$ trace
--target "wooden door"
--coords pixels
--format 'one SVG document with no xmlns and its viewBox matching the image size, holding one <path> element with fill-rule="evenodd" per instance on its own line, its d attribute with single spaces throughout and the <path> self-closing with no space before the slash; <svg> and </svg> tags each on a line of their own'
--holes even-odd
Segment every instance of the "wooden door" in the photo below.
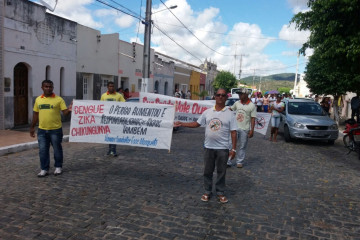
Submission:
<svg viewBox="0 0 360 240">
<path fill-rule="evenodd" d="M 16 126 L 28 124 L 28 70 L 26 66 L 22 63 L 20 63 L 15 66 L 14 71 L 14 125 Z"/>
</svg>

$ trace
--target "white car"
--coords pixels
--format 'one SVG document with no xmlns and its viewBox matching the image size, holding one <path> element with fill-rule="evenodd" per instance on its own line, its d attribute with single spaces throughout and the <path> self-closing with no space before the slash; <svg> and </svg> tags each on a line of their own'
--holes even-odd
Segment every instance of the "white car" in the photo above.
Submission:
<svg viewBox="0 0 360 240">
<path fill-rule="evenodd" d="M 338 127 L 335 121 L 333 121 L 317 102 L 301 99 L 290 99 L 285 102 L 285 111 L 282 112 L 281 120 L 279 128 L 283 130 L 285 141 L 288 142 L 294 139 L 326 140 L 330 144 L 334 144 L 335 140 L 337 139 L 339 134 Z"/>
</svg>

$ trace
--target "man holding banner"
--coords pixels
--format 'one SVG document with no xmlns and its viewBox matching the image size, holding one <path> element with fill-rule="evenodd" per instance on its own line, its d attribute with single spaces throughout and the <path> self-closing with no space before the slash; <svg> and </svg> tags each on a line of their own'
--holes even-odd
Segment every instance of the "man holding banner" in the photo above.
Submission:
<svg viewBox="0 0 360 240">
<path fill-rule="evenodd" d="M 228 158 L 234 158 L 236 153 L 236 133 L 237 127 L 234 115 L 229 108 L 224 105 L 227 99 L 227 92 L 223 89 L 219 89 L 215 95 L 216 102 L 215 106 L 204 111 L 198 120 L 194 122 L 174 122 L 174 127 L 184 126 L 183 127 L 195 128 L 205 124 L 205 141 L 204 145 L 205 149 L 204 158 L 204 188 L 205 192 L 200 199 L 205 202 L 208 202 L 212 194 L 213 174 L 216 166 L 217 172 L 217 178 L 215 183 L 217 196 L 221 203 L 227 203 L 228 200 L 224 194 L 225 190 L 225 178 Z M 231 135 L 232 144 L 232 148 L 229 153 L 229 135 Z"/>
<path fill-rule="evenodd" d="M 52 80 L 44 80 L 42 83 L 43 94 L 36 98 L 33 109 L 33 116 L 30 128 L 30 136 L 35 138 L 35 125 L 39 122 L 38 132 L 37 133 L 38 137 L 39 151 L 41 170 L 37 177 L 44 177 L 48 175 L 50 162 L 50 144 L 52 145 L 54 152 L 55 167 L 54 176 L 62 174 L 63 154 L 62 144 L 63 135 L 61 117 L 60 111 L 65 115 L 67 115 L 71 112 L 72 104 L 67 108 L 63 98 L 54 94 L 53 92 L 54 86 Z"/>
<path fill-rule="evenodd" d="M 123 96 L 119 93 L 115 91 L 115 89 L 114 82 L 108 82 L 107 85 L 108 91 L 102 95 L 100 100 L 103 101 L 114 101 L 125 102 L 125 100 Z M 113 156 L 115 157 L 117 156 L 116 149 L 116 145 L 114 144 L 109 144 L 109 149 L 107 155 Z"/>
</svg>

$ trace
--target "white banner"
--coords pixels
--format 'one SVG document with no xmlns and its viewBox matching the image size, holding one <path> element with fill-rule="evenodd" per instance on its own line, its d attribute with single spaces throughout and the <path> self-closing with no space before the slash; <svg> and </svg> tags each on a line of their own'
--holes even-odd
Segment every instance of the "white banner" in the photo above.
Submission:
<svg viewBox="0 0 360 240">
<path fill-rule="evenodd" d="M 69 142 L 87 142 L 126 145 L 162 149 L 170 149 L 172 137 L 175 108 L 171 105 L 159 105 L 129 102 L 100 101 L 88 100 L 73 100 Z"/>
<path fill-rule="evenodd" d="M 261 112 L 257 112 L 257 115 L 255 121 L 255 126 L 254 131 L 255 131 L 261 134 L 266 135 L 266 134 L 269 124 L 271 118 L 271 114 L 269 113 Z"/>
<path fill-rule="evenodd" d="M 169 96 L 158 94 L 148 93 L 144 92 L 140 92 L 139 102 L 143 103 L 164 104 L 175 105 L 175 121 L 190 122 L 196 121 L 205 110 L 214 106 L 216 101 L 212 100 L 193 100 L 177 98 Z"/>
</svg>

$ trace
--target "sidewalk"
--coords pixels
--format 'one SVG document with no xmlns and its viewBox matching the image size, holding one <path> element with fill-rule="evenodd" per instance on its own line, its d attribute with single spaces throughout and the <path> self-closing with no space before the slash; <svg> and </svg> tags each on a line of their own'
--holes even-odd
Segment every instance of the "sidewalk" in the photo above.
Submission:
<svg viewBox="0 0 360 240">
<path fill-rule="evenodd" d="M 34 138 L 30 137 L 29 128 L 30 127 L 26 127 L 22 128 L 9 130 L 0 130 L 0 156 L 2 156 L 8 154 L 26 150 L 28 149 L 37 148 L 38 146 L 37 138 L 36 137 Z M 69 137 L 70 123 L 69 121 L 67 122 L 63 122 L 63 133 L 64 135 L 63 140 L 64 142 L 68 141 Z"/>
</svg>

